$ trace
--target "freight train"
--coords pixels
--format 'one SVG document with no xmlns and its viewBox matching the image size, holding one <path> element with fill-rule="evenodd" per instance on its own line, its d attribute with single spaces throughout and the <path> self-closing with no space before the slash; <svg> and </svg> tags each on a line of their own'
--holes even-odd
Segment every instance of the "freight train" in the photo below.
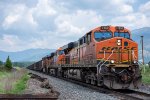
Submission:
<svg viewBox="0 0 150 100">
<path fill-rule="evenodd" d="M 30 69 L 46 73 L 50 75 L 72 79 L 94 85 L 100 86 L 104 86 L 111 89 L 130 89 L 137 88 L 140 86 L 141 82 L 141 73 L 140 68 L 138 64 L 138 44 L 134 41 L 132 40 L 131 33 L 127 28 L 120 26 L 100 26 L 90 31 L 76 41 L 75 42 L 71 42 L 61 47 L 54 52 L 51 53 L 51 54 L 44 57 L 39 61 L 27 67 Z"/>
</svg>

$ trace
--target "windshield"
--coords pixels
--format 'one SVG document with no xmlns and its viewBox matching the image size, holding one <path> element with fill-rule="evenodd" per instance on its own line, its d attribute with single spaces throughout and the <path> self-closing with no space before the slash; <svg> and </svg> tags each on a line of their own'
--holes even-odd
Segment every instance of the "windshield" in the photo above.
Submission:
<svg viewBox="0 0 150 100">
<path fill-rule="evenodd" d="M 95 40 L 98 41 L 110 38 L 112 37 L 112 33 L 110 32 L 97 32 L 93 33 L 95 34 Z"/>
<path fill-rule="evenodd" d="M 114 35 L 114 37 L 123 37 L 129 39 L 130 39 L 130 36 L 128 32 L 115 32 Z"/>
<path fill-rule="evenodd" d="M 58 55 L 60 55 L 64 54 L 64 51 L 63 50 L 59 50 Z"/>
</svg>

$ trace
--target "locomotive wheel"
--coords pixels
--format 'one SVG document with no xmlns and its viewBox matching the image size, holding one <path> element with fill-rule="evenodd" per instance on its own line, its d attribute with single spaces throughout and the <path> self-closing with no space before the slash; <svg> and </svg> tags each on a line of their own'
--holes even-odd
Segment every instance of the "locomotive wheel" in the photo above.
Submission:
<svg viewBox="0 0 150 100">
<path fill-rule="evenodd" d="M 91 84 L 94 85 L 96 85 L 96 81 L 92 78 L 91 80 Z"/>
<path fill-rule="evenodd" d="M 86 83 L 90 83 L 90 80 L 87 76 L 85 79 Z"/>
<path fill-rule="evenodd" d="M 45 73 L 48 74 L 48 70 L 49 69 L 45 68 Z"/>
<path fill-rule="evenodd" d="M 44 67 L 42 72 L 45 73 L 45 69 Z"/>
<path fill-rule="evenodd" d="M 64 71 L 64 78 L 68 78 L 68 74 L 67 71 L 68 70 Z"/>
<path fill-rule="evenodd" d="M 103 80 L 104 82 L 103 77 L 100 78 L 98 78 L 97 86 L 98 85 L 99 86 L 103 86 L 104 85 Z"/>
</svg>

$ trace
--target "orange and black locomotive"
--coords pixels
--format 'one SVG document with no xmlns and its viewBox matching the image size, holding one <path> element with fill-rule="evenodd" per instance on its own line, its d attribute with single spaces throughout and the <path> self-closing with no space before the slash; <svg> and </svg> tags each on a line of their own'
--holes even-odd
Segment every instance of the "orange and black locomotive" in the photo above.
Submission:
<svg viewBox="0 0 150 100">
<path fill-rule="evenodd" d="M 37 70 L 42 71 L 48 74 L 78 80 L 91 84 L 101 86 L 105 86 L 112 89 L 119 89 L 138 88 L 141 82 L 141 76 L 140 69 L 138 63 L 138 44 L 134 41 L 132 39 L 131 34 L 129 30 L 123 27 L 117 26 L 100 26 L 90 31 L 83 36 L 77 41 L 68 43 L 49 55 L 45 57 L 39 62 L 41 66 L 38 66 L 38 67 L 34 64 L 28 67 Z"/>
</svg>

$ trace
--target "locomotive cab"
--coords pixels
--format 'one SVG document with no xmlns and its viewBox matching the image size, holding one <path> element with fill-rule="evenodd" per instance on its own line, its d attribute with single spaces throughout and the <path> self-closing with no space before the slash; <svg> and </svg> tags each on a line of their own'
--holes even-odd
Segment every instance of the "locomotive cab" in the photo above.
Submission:
<svg viewBox="0 0 150 100">
<path fill-rule="evenodd" d="M 61 49 L 63 48 L 59 48 L 56 53 L 57 53 L 57 59 L 56 64 L 59 65 L 64 63 L 63 60 L 65 56 L 65 54 L 64 50 Z"/>
</svg>

